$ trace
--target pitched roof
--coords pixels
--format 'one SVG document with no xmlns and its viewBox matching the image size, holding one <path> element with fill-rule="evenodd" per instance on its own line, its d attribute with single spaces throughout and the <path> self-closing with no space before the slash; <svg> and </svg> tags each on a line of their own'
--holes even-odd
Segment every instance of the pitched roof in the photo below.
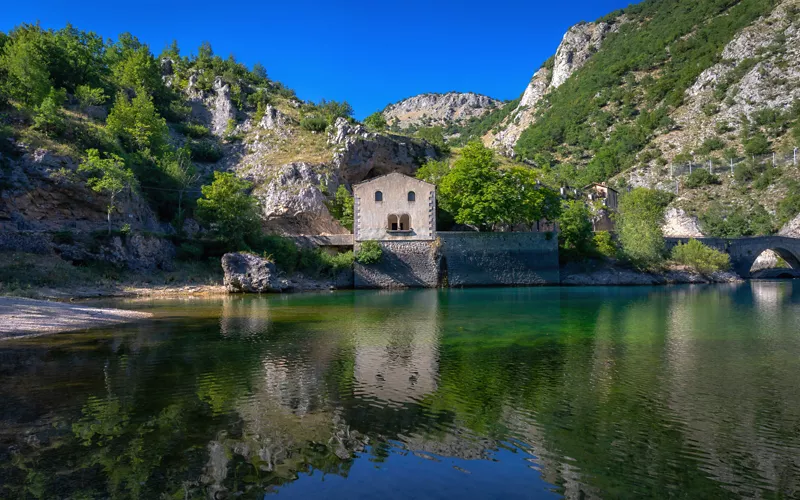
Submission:
<svg viewBox="0 0 800 500">
<path fill-rule="evenodd" d="M 358 186 L 366 185 L 370 183 L 375 182 L 382 179 L 394 176 L 400 176 L 405 178 L 410 179 L 418 183 L 427 185 L 435 188 L 435 185 L 431 183 L 426 182 L 411 176 L 406 175 L 398 172 L 391 172 L 391 173 L 383 175 L 366 180 L 353 184 L 353 187 Z"/>
</svg>

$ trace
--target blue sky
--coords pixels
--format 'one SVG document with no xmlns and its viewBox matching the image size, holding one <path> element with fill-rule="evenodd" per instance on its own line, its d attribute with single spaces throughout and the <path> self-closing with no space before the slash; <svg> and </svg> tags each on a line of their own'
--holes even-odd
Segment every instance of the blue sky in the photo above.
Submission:
<svg viewBox="0 0 800 500">
<path fill-rule="evenodd" d="M 32 0 L 7 2 L 0 20 L 0 30 L 7 31 L 19 23 L 40 21 L 45 28 L 60 28 L 67 22 L 110 38 L 128 30 L 150 45 L 155 54 L 176 38 L 184 54 L 193 53 L 203 40 L 210 41 L 215 52 L 225 57 L 231 53 L 249 66 L 260 60 L 271 76 L 297 91 L 299 98 L 317 101 L 321 98 L 349 101 L 358 119 L 403 98 L 424 92 L 473 91 L 501 99 L 514 99 L 522 93 L 531 75 L 555 50 L 567 28 L 580 21 L 590 21 L 636 1 L 632 0 L 554 0 L 547 1 L 501 0 L 492 2 L 469 0 L 457 2 L 413 0 L 404 2 L 382 1 L 352 1 L 210 2 L 203 0 L 176 3 L 147 1 L 133 2 Z"/>
</svg>

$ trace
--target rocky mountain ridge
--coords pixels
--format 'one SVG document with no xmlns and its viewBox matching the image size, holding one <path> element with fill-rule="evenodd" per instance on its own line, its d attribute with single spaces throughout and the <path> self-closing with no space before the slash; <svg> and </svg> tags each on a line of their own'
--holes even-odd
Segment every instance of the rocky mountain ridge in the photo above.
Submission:
<svg viewBox="0 0 800 500">
<path fill-rule="evenodd" d="M 388 106 L 382 111 L 382 115 L 390 126 L 400 129 L 406 129 L 410 127 L 431 126 L 440 126 L 461 123 L 469 119 L 482 116 L 500 106 L 502 102 L 487 96 L 470 92 L 465 93 L 455 92 L 449 92 L 444 94 L 432 93 L 420 94 L 400 101 Z"/>
</svg>

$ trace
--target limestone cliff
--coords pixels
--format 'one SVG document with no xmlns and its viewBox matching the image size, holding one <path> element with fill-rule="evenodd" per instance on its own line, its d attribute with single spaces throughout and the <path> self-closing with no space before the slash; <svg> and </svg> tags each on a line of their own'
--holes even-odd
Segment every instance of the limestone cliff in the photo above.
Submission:
<svg viewBox="0 0 800 500">
<path fill-rule="evenodd" d="M 381 112 L 389 125 L 404 129 L 414 126 L 424 126 L 447 125 L 455 123 L 461 123 L 471 118 L 481 116 L 500 106 L 502 102 L 486 96 L 474 93 L 449 92 L 444 94 L 430 93 L 414 96 L 388 106 Z"/>
<path fill-rule="evenodd" d="M 484 137 L 484 142 L 509 156 L 514 156 L 514 147 L 522 132 L 534 123 L 538 103 L 552 90 L 559 87 L 576 71 L 581 68 L 600 47 L 608 33 L 615 31 L 624 19 L 618 19 L 614 25 L 605 22 L 593 23 L 580 23 L 570 28 L 564 36 L 556 52 L 551 65 L 547 64 L 538 70 L 533 76 L 522 96 L 518 106 L 501 125 L 499 131 Z"/>
</svg>

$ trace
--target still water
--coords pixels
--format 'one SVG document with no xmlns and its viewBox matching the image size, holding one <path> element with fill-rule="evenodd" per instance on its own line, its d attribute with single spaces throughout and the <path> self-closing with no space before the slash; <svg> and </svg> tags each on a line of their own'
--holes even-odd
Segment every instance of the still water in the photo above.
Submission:
<svg viewBox="0 0 800 500">
<path fill-rule="evenodd" d="M 741 285 L 649 288 L 549 288 L 350 292 L 284 296 L 115 302 L 105 304 L 154 312 L 155 320 L 113 329 L 0 342 L 0 498 L 217 498 L 263 498 L 266 494 L 289 498 L 671 498 L 791 497 L 800 495 L 800 282 L 756 282 Z"/>
</svg>

